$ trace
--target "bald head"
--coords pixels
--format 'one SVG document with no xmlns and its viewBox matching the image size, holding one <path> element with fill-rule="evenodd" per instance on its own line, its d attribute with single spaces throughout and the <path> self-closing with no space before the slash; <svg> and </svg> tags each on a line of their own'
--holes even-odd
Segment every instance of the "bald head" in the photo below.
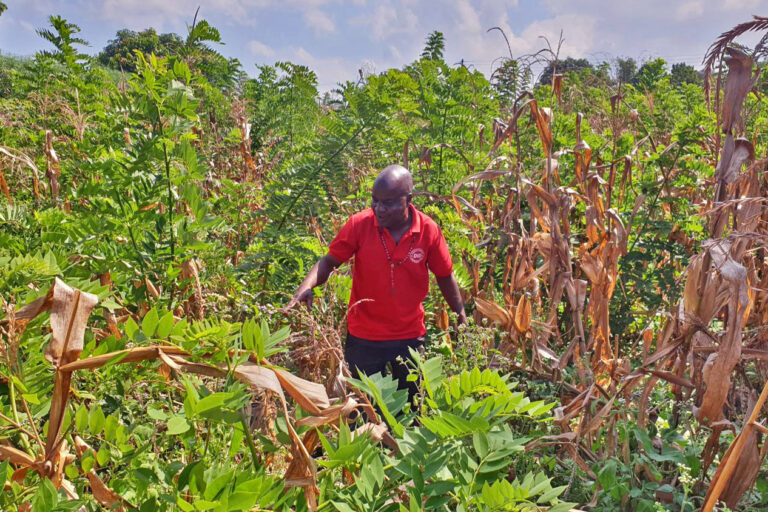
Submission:
<svg viewBox="0 0 768 512">
<path fill-rule="evenodd" d="M 409 206 L 412 198 L 413 186 L 412 174 L 405 168 L 399 165 L 392 165 L 383 169 L 375 180 L 372 191 L 372 206 L 380 227 L 391 229 L 407 228 L 410 223 L 410 214 Z"/>
<path fill-rule="evenodd" d="M 411 174 L 405 167 L 398 165 L 390 165 L 382 170 L 377 177 L 373 185 L 374 189 L 380 189 L 398 193 L 404 195 L 409 195 L 413 193 L 413 179 Z"/>
</svg>

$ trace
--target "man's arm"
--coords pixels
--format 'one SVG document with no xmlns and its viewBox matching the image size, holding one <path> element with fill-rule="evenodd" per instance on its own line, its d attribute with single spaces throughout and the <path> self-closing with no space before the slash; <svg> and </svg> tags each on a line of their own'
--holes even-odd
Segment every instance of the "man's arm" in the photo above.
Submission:
<svg viewBox="0 0 768 512">
<path fill-rule="evenodd" d="M 298 288 L 290 302 L 286 305 L 285 309 L 289 309 L 295 306 L 299 302 L 303 302 L 310 309 L 313 297 L 312 289 L 317 286 L 324 284 L 328 279 L 332 271 L 336 269 L 342 262 L 329 254 L 327 254 L 320 259 L 310 270 L 302 283 Z"/>
<path fill-rule="evenodd" d="M 457 322 L 459 326 L 466 322 L 466 315 L 462 298 L 456 281 L 453 272 L 449 275 L 444 277 L 436 277 L 436 280 L 443 296 L 451 309 L 457 316 Z"/>
</svg>

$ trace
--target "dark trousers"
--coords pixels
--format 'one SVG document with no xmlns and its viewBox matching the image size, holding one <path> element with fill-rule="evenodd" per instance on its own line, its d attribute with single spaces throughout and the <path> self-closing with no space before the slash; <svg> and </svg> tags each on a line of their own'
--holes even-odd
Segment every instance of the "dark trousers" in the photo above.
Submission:
<svg viewBox="0 0 768 512">
<path fill-rule="evenodd" d="M 406 363 L 413 360 L 410 355 L 409 348 L 419 351 L 423 349 L 425 337 L 388 341 L 374 341 L 358 338 L 348 333 L 346 338 L 345 351 L 345 358 L 353 376 L 359 378 L 360 373 L 370 376 L 376 373 L 388 374 L 387 364 L 391 366 L 391 374 L 398 382 L 398 389 L 408 389 L 410 402 L 418 391 L 418 382 L 408 382 L 409 367 Z"/>
</svg>

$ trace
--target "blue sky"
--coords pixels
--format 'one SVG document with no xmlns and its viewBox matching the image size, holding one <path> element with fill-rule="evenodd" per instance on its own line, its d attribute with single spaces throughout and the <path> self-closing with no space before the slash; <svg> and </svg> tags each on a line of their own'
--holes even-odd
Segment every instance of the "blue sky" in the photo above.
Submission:
<svg viewBox="0 0 768 512">
<path fill-rule="evenodd" d="M 698 67 L 710 43 L 724 31 L 756 14 L 768 16 L 768 0 L 438 0 L 199 0 L 195 2 L 179 0 L 4 0 L 9 9 L 0 17 L 0 52 L 28 55 L 47 46 L 34 31 L 47 25 L 48 14 L 59 14 L 82 28 L 81 36 L 91 44 L 89 51 L 96 54 L 121 27 L 139 30 L 152 26 L 159 32 L 185 32 L 199 4 L 201 16 L 220 30 L 225 45 L 219 48 L 222 54 L 240 59 L 247 73 L 255 75 L 256 65 L 283 60 L 309 65 L 318 75 L 321 90 L 331 89 L 339 81 L 357 79 L 358 69 L 373 73 L 408 63 L 419 55 L 427 35 L 437 29 L 446 35 L 446 60 L 451 63 L 461 60 L 489 75 L 496 59 L 509 53 L 498 32 L 487 33 L 487 29 L 499 25 L 506 32 L 514 56 L 535 52 L 545 44 L 540 35 L 556 42 L 562 29 L 564 40 L 560 56 L 584 57 L 595 62 L 630 56 L 641 62 L 660 56 L 670 63 L 687 62 Z"/>
</svg>

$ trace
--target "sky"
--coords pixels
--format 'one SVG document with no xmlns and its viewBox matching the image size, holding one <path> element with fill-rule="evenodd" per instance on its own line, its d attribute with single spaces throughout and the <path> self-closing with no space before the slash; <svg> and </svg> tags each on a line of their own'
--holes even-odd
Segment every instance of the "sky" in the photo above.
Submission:
<svg viewBox="0 0 768 512">
<path fill-rule="evenodd" d="M 563 40 L 559 56 L 585 58 L 595 63 L 629 56 L 640 62 L 662 57 L 670 64 L 684 61 L 698 68 L 709 46 L 719 34 L 755 15 L 768 16 L 768 0 L 358 0 L 140 0 L 3 0 L 9 8 L 0 18 L 0 53 L 29 56 L 48 46 L 34 31 L 47 26 L 48 15 L 59 14 L 82 28 L 81 36 L 90 43 L 87 53 L 98 53 L 122 27 L 138 31 L 153 26 L 157 31 L 185 34 L 199 4 L 200 16 L 220 30 L 224 45 L 216 49 L 226 56 L 238 58 L 249 75 L 256 76 L 257 66 L 282 60 L 307 65 L 317 73 L 320 90 L 329 90 L 340 82 L 357 79 L 359 69 L 371 74 L 409 63 L 419 56 L 429 33 L 437 29 L 445 34 L 445 60 L 452 64 L 461 61 L 489 76 L 501 57 L 530 54 L 546 46 L 545 37 L 555 46 L 562 30 Z M 501 27 L 509 40 L 509 49 L 498 31 L 487 32 L 492 27 Z M 756 36 L 744 41 L 754 44 Z"/>
</svg>

